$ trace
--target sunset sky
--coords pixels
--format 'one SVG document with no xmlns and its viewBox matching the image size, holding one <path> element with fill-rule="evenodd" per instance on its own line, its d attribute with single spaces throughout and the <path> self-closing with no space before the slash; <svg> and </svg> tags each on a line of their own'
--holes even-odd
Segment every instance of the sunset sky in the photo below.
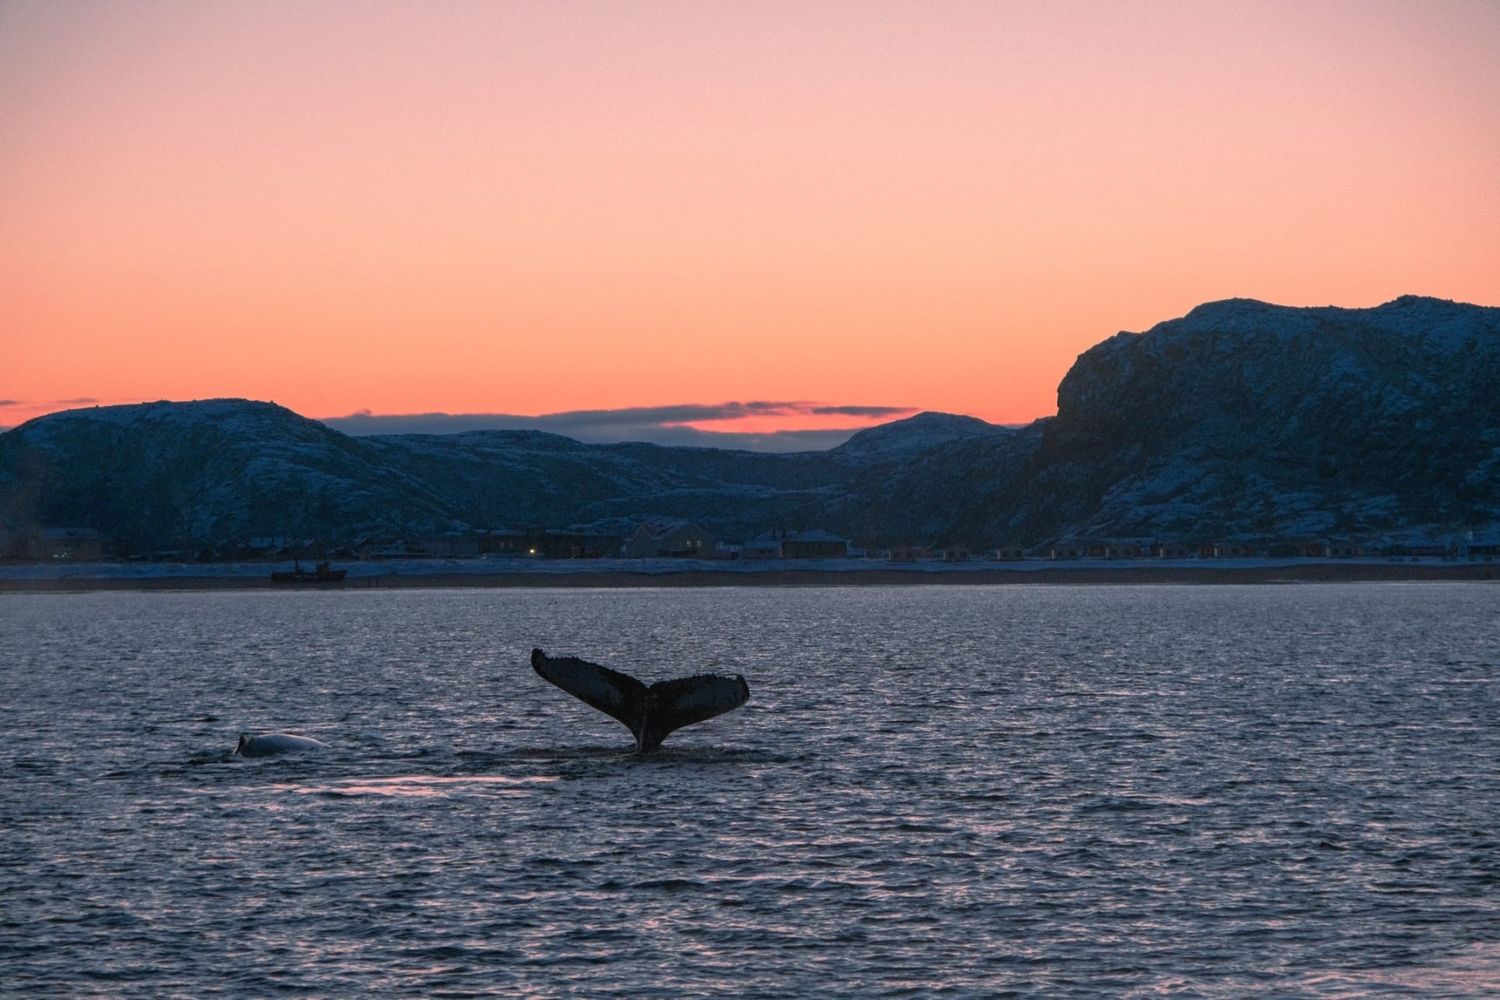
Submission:
<svg viewBox="0 0 1500 1000">
<path fill-rule="evenodd" d="M 308 416 L 620 411 L 723 430 L 851 427 L 929 408 L 1017 424 L 1054 411 L 1056 385 L 1079 353 L 1120 329 L 1141 330 L 1208 300 L 1242 296 L 1295 305 L 1371 306 L 1409 292 L 1500 305 L 1500 4 L 1479 2 L 1111 3 L 567 3 L 104 3 L 0 0 L 0 427 L 68 406 L 228 396 L 273 400 Z"/>
</svg>

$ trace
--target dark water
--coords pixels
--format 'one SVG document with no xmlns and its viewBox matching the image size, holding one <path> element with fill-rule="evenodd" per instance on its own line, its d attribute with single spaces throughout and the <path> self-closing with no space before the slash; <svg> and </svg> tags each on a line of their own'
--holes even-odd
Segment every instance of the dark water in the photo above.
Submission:
<svg viewBox="0 0 1500 1000">
<path fill-rule="evenodd" d="M 69 996 L 914 996 L 936 995 L 1479 996 L 1500 986 L 1500 589 L 1479 583 L 1276 587 L 978 587 L 0 595 L 0 993 Z M 746 674 L 754 695 L 745 709 L 671 737 L 658 758 L 631 759 L 626 730 L 543 683 L 526 665 L 533 644 L 606 662 L 651 680 L 706 668 Z M 323 754 L 244 761 L 228 755 L 240 730 L 307 732 L 333 745 Z"/>
</svg>

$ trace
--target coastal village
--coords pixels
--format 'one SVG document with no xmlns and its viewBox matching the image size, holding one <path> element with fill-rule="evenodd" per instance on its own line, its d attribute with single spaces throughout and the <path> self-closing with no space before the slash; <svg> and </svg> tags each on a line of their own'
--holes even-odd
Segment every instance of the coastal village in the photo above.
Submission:
<svg viewBox="0 0 1500 1000">
<path fill-rule="evenodd" d="M 743 540 L 725 539 L 688 520 L 643 521 L 629 534 L 609 534 L 574 528 L 501 529 L 445 533 L 412 540 L 358 540 L 351 544 L 327 544 L 316 539 L 281 536 L 255 537 L 230 545 L 124 554 L 114 551 L 107 536 L 88 528 L 50 527 L 20 533 L 0 524 L 0 560 L 21 563 L 92 562 L 123 559 L 134 562 L 219 562 L 311 560 L 374 561 L 422 559 L 499 560 L 677 559 L 707 561 L 756 561 L 863 560 L 901 563 L 942 562 L 1098 561 L 1276 559 L 1358 559 L 1491 561 L 1500 555 L 1500 533 L 1481 535 L 1471 532 L 1363 541 L 1321 538 L 1288 538 L 1195 542 L 1153 539 L 1074 539 L 1037 546 L 1007 545 L 975 550 L 963 545 L 902 544 L 891 546 L 867 545 L 820 528 L 768 532 Z"/>
</svg>

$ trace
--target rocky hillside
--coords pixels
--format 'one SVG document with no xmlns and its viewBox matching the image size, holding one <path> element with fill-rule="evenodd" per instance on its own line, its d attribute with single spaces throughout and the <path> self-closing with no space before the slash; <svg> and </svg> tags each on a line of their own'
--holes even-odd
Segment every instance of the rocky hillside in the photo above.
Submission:
<svg viewBox="0 0 1500 1000">
<path fill-rule="evenodd" d="M 516 431 L 349 437 L 270 403 L 229 400 L 97 408 L 53 414 L 0 435 L 0 518 L 14 535 L 42 526 L 94 527 L 121 553 L 230 544 L 264 534 L 315 537 L 333 545 L 362 537 L 390 540 L 472 528 L 585 525 L 622 532 L 644 518 L 686 517 L 733 538 L 771 529 L 827 528 L 869 543 L 1036 544 L 1057 538 L 1263 538 L 1312 535 L 1359 538 L 1500 524 L 1500 310 L 1408 296 L 1374 309 L 1288 308 L 1240 299 L 1208 304 L 1143 333 L 1120 333 L 1082 355 L 1058 387 L 1058 415 L 1016 430 L 965 417 L 928 413 L 861 432 L 835 450 L 788 455 L 636 444 L 588 445 L 550 433 Z"/>
<path fill-rule="evenodd" d="M 1372 536 L 1418 526 L 1451 527 L 1500 522 L 1500 310 L 1407 296 L 1373 309 L 1287 308 L 1242 299 L 1211 303 L 1141 334 L 1120 333 L 1082 355 L 1059 386 L 1057 418 L 1047 424 L 1019 484 L 989 493 L 975 530 L 982 534 L 1195 537 L 1298 535 Z"/>
<path fill-rule="evenodd" d="M 0 514 L 16 532 L 40 526 L 88 527 L 99 531 L 122 553 L 240 541 L 259 535 L 323 534 L 337 525 L 350 533 L 400 533 L 408 523 L 438 524 L 448 519 L 447 501 L 418 478 L 384 465 L 371 448 L 273 404 L 232 399 L 187 403 L 160 403 L 74 410 L 37 419 L 0 436 Z"/>
</svg>

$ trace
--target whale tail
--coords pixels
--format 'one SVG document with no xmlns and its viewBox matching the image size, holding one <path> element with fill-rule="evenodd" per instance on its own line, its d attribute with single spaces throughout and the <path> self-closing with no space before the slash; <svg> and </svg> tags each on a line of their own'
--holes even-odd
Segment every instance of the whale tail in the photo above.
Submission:
<svg viewBox="0 0 1500 1000">
<path fill-rule="evenodd" d="M 541 649 L 532 649 L 531 663 L 536 672 L 546 680 L 625 725 L 635 738 L 637 753 L 654 751 L 669 734 L 683 727 L 707 720 L 743 705 L 749 699 L 749 689 L 744 677 L 704 674 L 658 682 L 649 686 L 626 674 L 573 657 L 547 657 Z"/>
</svg>

